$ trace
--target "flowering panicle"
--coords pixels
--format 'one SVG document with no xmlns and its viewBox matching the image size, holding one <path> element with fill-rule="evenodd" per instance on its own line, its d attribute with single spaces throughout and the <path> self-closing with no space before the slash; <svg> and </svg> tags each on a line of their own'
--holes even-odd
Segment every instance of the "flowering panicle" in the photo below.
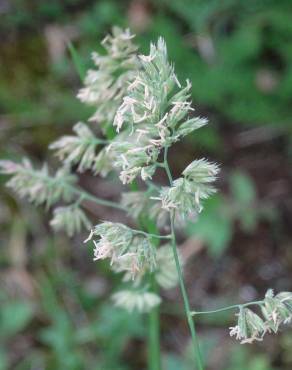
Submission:
<svg viewBox="0 0 292 370">
<path fill-rule="evenodd" d="M 206 124 L 207 120 L 197 117 L 189 119 L 189 113 L 193 110 L 189 101 L 191 85 L 188 80 L 186 87 L 182 88 L 174 72 L 174 68 L 168 61 L 166 45 L 163 39 L 159 38 L 157 45 L 151 44 L 149 56 L 139 55 L 141 67 L 138 71 L 136 77 L 127 89 L 127 96 L 123 97 L 123 102 L 118 109 L 113 122 L 119 132 L 124 129 L 128 135 L 128 140 L 113 145 L 119 156 L 123 155 L 122 159 L 114 164 L 122 170 L 120 178 L 124 184 L 132 182 L 139 174 L 143 180 L 151 178 L 155 171 L 159 153 L 163 147 L 167 147 L 194 130 Z"/>
<path fill-rule="evenodd" d="M 62 167 L 58 170 L 54 176 L 50 175 L 46 164 L 44 164 L 42 168 L 38 170 L 34 169 L 31 163 L 28 159 L 23 159 L 22 163 L 17 163 L 7 160 L 0 161 L 0 173 L 12 175 L 11 179 L 7 182 L 7 186 L 12 189 L 22 198 L 26 198 L 31 202 L 37 205 L 44 204 L 49 207 L 61 200 L 69 202 L 73 199 L 74 193 L 71 186 L 76 183 L 77 178 L 69 172 L 68 168 Z"/>
<path fill-rule="evenodd" d="M 65 230 L 70 237 L 77 233 L 80 233 L 82 230 L 84 228 L 88 230 L 92 227 L 92 224 L 78 204 L 73 204 L 73 205 L 55 208 L 53 212 L 53 217 L 51 221 L 50 220 L 50 225 L 56 230 Z"/>
<path fill-rule="evenodd" d="M 272 332 L 277 333 L 280 325 L 290 323 L 292 319 L 292 292 L 282 292 L 276 295 L 275 296 L 272 290 L 268 290 L 263 301 L 256 303 L 260 308 L 263 316 L 261 317 L 248 308 L 241 306 L 238 315 L 238 321 L 236 326 L 230 328 L 230 335 L 235 337 L 243 343 L 251 343 L 255 341 L 261 341 L 266 333 L 270 333 Z"/>
<path fill-rule="evenodd" d="M 211 183 L 214 182 L 219 171 L 218 165 L 211 163 L 204 159 L 192 161 L 183 172 L 183 176 L 174 181 L 171 187 L 166 187 L 162 188 L 159 199 L 161 199 L 162 207 L 168 211 L 175 210 L 184 217 L 199 213 L 203 210 L 202 202 L 215 192 L 215 189 Z"/>
<path fill-rule="evenodd" d="M 103 222 L 92 229 L 86 242 L 92 240 L 94 245 L 94 261 L 108 258 L 112 271 L 123 274 L 123 281 L 126 288 L 111 297 L 115 304 L 130 311 L 148 312 L 161 302 L 161 298 L 153 292 L 149 282 L 154 280 L 159 287 L 167 289 L 174 287 L 180 279 L 190 330 L 194 333 L 193 323 L 189 318 L 190 313 L 182 275 L 182 259 L 176 249 L 175 226 L 181 225 L 191 216 L 197 216 L 203 208 L 202 202 L 215 192 L 213 184 L 219 171 L 219 166 L 204 159 L 195 160 L 187 166 L 180 177 L 173 182 L 167 158 L 168 148 L 184 137 L 207 123 L 205 118 L 195 117 L 191 101 L 191 83 L 187 80 L 185 84 L 181 85 L 168 58 L 166 44 L 161 37 L 156 44 L 151 44 L 149 55 L 137 55 L 137 49 L 130 31 L 115 27 L 102 43 L 105 50 L 103 54 L 93 53 L 92 58 L 96 68 L 88 71 L 78 97 L 83 102 L 94 107 L 95 112 L 88 122 L 97 122 L 104 135 L 112 125 L 118 133 L 112 140 L 104 140 L 96 137 L 95 129 L 80 121 L 73 128 L 74 134 L 62 137 L 50 145 L 64 165 L 54 175 L 50 175 L 46 165 L 37 171 L 27 159 L 18 164 L 11 161 L 0 161 L 0 173 L 11 175 L 7 185 L 21 196 L 36 204 L 44 204 L 49 207 L 61 201 L 69 203 L 54 209 L 51 224 L 55 230 L 64 229 L 70 237 L 84 228 L 91 229 L 91 223 L 81 208 L 82 199 L 124 210 L 128 208 L 128 214 L 141 224 L 151 221 L 148 226 L 152 229 L 154 220 L 157 227 L 168 228 L 171 215 L 170 235 L 151 234 L 130 228 L 120 223 Z M 281 324 L 291 323 L 292 317 L 292 293 L 283 292 L 276 295 L 270 290 L 262 301 L 222 309 L 239 308 L 237 324 L 230 329 L 230 335 L 244 343 L 261 340 L 266 333 L 277 332 Z M 123 184 L 129 184 L 139 176 L 149 186 L 145 192 L 139 191 L 124 193 L 120 204 L 98 198 L 76 187 L 77 177 L 69 172 L 76 166 L 79 173 L 89 170 L 95 175 L 105 176 L 112 170 L 117 170 Z M 168 187 L 161 187 L 149 182 L 158 167 L 165 170 L 170 183 Z M 158 241 L 162 239 L 172 240 L 172 244 L 159 245 Z M 248 306 L 258 305 L 258 313 L 253 312 Z M 163 162 L 158 160 L 164 150 Z"/>
<path fill-rule="evenodd" d="M 98 145 L 105 143 L 105 140 L 98 139 L 87 125 L 79 121 L 73 128 L 73 130 L 76 134 L 76 136 L 71 135 L 61 137 L 61 138 L 49 145 L 50 149 L 56 150 L 56 155 L 62 160 L 65 165 L 70 166 L 78 164 L 78 171 L 83 172 L 89 169 L 93 169 L 97 158 L 96 150 Z"/>
<path fill-rule="evenodd" d="M 135 73 L 138 67 L 136 52 L 137 48 L 133 41 L 134 35 L 132 35 L 128 29 L 123 30 L 118 27 L 114 27 L 111 35 L 107 35 L 101 43 L 104 48 L 106 53 L 102 55 L 95 52 L 91 55 L 96 67 L 88 71 L 84 81 L 85 87 L 80 90 L 77 96 L 81 101 L 97 108 L 94 114 L 89 120 L 98 123 L 102 130 L 104 131 L 112 124 L 114 117 L 128 86 L 128 83 L 134 79 Z"/>
</svg>

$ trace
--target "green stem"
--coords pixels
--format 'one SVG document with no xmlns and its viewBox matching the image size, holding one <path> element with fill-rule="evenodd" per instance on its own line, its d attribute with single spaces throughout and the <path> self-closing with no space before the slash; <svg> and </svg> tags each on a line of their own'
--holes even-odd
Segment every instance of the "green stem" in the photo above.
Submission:
<svg viewBox="0 0 292 370">
<path fill-rule="evenodd" d="M 160 347 L 160 315 L 159 306 L 155 306 L 157 307 L 152 308 L 148 315 L 148 335 L 147 339 L 148 359 L 148 370 L 161 370 Z M 159 243 L 158 240 L 167 238 L 168 240 L 170 236 L 162 236 L 158 235 L 159 231 L 154 223 L 147 217 L 141 217 L 137 220 L 139 225 L 140 229 L 146 229 L 148 233 L 144 232 L 141 230 L 135 230 L 140 234 L 153 238 L 152 243 L 157 247 Z M 153 274 L 149 273 L 149 282 L 152 293 L 158 294 L 158 286 L 155 279 Z M 130 185 L 132 191 L 139 191 L 138 185 L 136 181 L 133 181 Z"/>
<path fill-rule="evenodd" d="M 159 239 L 171 239 L 171 235 L 164 235 L 154 234 L 146 232 L 145 232 L 141 230 L 132 229 L 132 230 L 134 233 L 143 235 L 147 237 Z"/>
<path fill-rule="evenodd" d="M 69 191 L 76 194 L 84 200 L 88 200 L 93 202 L 97 204 L 113 208 L 125 211 L 127 211 L 127 209 L 123 206 L 118 203 L 102 199 L 95 196 L 85 191 L 78 187 L 72 185 L 63 180 L 60 180 L 57 178 L 47 176 L 33 170 L 24 170 L 23 173 L 28 174 L 32 177 L 39 179 L 41 179 L 43 182 L 48 184 L 54 187 L 56 183 L 59 183 Z"/>
<path fill-rule="evenodd" d="M 194 321 L 191 313 L 189 301 L 183 277 L 183 274 L 179 259 L 176 242 L 175 230 L 174 223 L 174 217 L 175 215 L 173 211 L 170 216 L 171 226 L 171 234 L 172 236 L 171 241 L 173 253 L 175 261 L 176 269 L 178 274 L 179 282 L 184 304 L 185 312 L 191 335 L 193 347 L 194 348 L 196 364 L 197 364 L 198 370 L 204 370 L 203 361 Z M 167 160 L 168 148 L 165 148 L 164 153 L 164 167 L 166 172 L 171 186 L 173 184 L 173 180 L 169 166 Z"/>
<path fill-rule="evenodd" d="M 210 314 L 222 312 L 235 309 L 238 309 L 254 305 L 261 305 L 265 302 L 262 300 L 260 301 L 256 301 L 243 304 L 239 304 L 233 305 L 218 309 L 209 311 L 192 311 L 191 314 L 193 316 L 197 315 Z"/>
<path fill-rule="evenodd" d="M 83 200 L 88 200 L 100 205 L 125 211 L 127 211 L 127 209 L 121 205 L 115 202 L 110 201 L 99 198 L 81 189 L 68 184 L 66 184 L 67 188 L 71 190 L 70 191 L 76 194 L 77 194 L 83 198 Z"/>
<path fill-rule="evenodd" d="M 150 311 L 149 316 L 149 321 L 148 344 L 148 366 L 149 370 L 161 370 L 160 345 L 160 307 L 156 306 Z M 158 235 L 159 231 L 155 223 L 147 217 L 141 222 L 145 224 L 145 228 L 150 234 L 154 235 Z M 153 273 L 150 273 L 149 276 L 151 291 L 156 294 L 159 294 L 159 288 Z M 159 239 L 153 238 L 152 242 L 157 248 L 159 244 Z"/>
<path fill-rule="evenodd" d="M 190 308 L 189 300 L 187 294 L 185 285 L 183 277 L 182 269 L 180 265 L 177 249 L 176 242 L 174 226 L 174 212 L 171 215 L 171 222 L 172 244 L 172 248 L 179 280 L 180 287 L 184 303 L 185 311 L 186 316 L 190 331 L 191 332 L 192 342 L 195 353 L 196 362 L 199 370 L 204 370 L 202 357 L 199 343 L 196 331 L 194 322 Z"/>
<path fill-rule="evenodd" d="M 150 311 L 149 316 L 149 322 L 148 347 L 149 345 L 148 352 L 148 362 L 149 370 L 161 370 L 160 349 L 160 331 L 159 306 L 156 306 Z M 158 288 L 155 279 L 152 274 L 150 278 L 151 287 L 153 293 L 158 293 Z"/>
<path fill-rule="evenodd" d="M 169 167 L 167 158 L 168 154 L 168 150 L 167 146 L 164 150 L 164 167 L 168 177 L 170 184 L 171 187 L 173 183 L 173 180 L 170 169 Z"/>
<path fill-rule="evenodd" d="M 82 83 L 85 77 L 86 73 L 85 67 L 77 51 L 74 46 L 70 41 L 67 45 L 74 65 L 77 72 Z"/>
</svg>

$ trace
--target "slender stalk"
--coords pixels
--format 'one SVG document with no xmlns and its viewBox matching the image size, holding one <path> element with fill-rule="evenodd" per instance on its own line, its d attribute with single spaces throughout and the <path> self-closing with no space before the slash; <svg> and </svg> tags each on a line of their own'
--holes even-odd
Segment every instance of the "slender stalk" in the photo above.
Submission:
<svg viewBox="0 0 292 370">
<path fill-rule="evenodd" d="M 156 306 L 150 311 L 149 316 L 149 321 L 148 344 L 148 366 L 149 370 L 161 370 L 160 345 L 160 307 Z M 158 235 L 159 231 L 155 223 L 147 217 L 144 220 L 145 229 L 152 235 Z M 154 276 L 151 272 L 149 275 L 149 280 L 152 292 L 159 295 L 159 288 Z M 153 238 L 152 242 L 157 248 L 159 244 L 159 239 Z"/>
<path fill-rule="evenodd" d="M 84 63 L 82 62 L 80 57 L 77 51 L 74 46 L 70 41 L 67 45 L 72 60 L 76 70 L 78 74 L 81 81 L 83 82 L 84 79 L 86 74 L 86 71 Z"/>
<path fill-rule="evenodd" d="M 54 185 L 57 183 L 59 183 L 65 188 L 69 191 L 76 194 L 84 200 L 86 199 L 91 201 L 97 204 L 125 211 L 128 211 L 125 207 L 120 204 L 115 202 L 102 199 L 95 196 L 76 186 L 70 185 L 72 184 L 65 182 L 67 181 L 62 180 L 38 173 L 32 170 L 24 170 L 24 173 L 28 174 L 32 177 L 39 179 L 40 179 L 45 183 L 49 184 L 50 185 Z"/>
<path fill-rule="evenodd" d="M 152 308 L 148 315 L 148 331 L 147 342 L 148 364 L 148 370 L 161 370 L 160 347 L 160 315 L 159 306 L 155 306 L 157 307 Z M 167 238 L 168 240 L 170 236 L 162 236 L 158 235 L 159 231 L 155 224 L 147 217 L 141 217 L 137 220 L 139 226 L 141 230 L 135 230 L 138 234 L 142 234 L 153 239 L 152 242 L 157 247 L 159 243 L 157 240 Z M 158 286 L 154 277 L 150 272 L 149 277 L 149 281 L 150 287 L 152 292 L 158 294 Z M 137 181 L 133 181 L 130 185 L 131 191 L 138 191 L 139 189 Z M 142 229 L 147 230 L 147 233 L 142 231 Z M 150 187 L 148 183 L 149 189 Z"/>
<path fill-rule="evenodd" d="M 167 157 L 168 155 L 168 150 L 167 146 L 164 150 L 164 162 L 163 162 L 165 170 L 167 174 L 169 181 L 169 182 L 172 187 L 173 181 L 173 180 L 170 169 L 168 163 Z"/>
<path fill-rule="evenodd" d="M 118 203 L 111 201 L 102 199 L 95 196 L 77 187 L 67 184 L 67 188 L 74 193 L 77 194 L 82 197 L 83 200 L 88 200 L 100 205 L 125 211 L 127 211 L 127 209 Z"/>
<path fill-rule="evenodd" d="M 172 244 L 172 248 L 179 280 L 180 287 L 184 303 L 185 311 L 189 327 L 191 334 L 193 346 L 195 353 L 196 362 L 199 370 L 204 370 L 202 357 L 199 343 L 197 335 L 193 318 L 191 313 L 189 301 L 186 290 L 184 282 L 182 270 L 180 264 L 177 250 L 175 234 L 174 227 L 174 212 L 171 215 L 171 222 Z"/>
<path fill-rule="evenodd" d="M 222 312 L 235 309 L 238 309 L 251 306 L 254 305 L 260 305 L 264 303 L 264 301 L 262 300 L 260 301 L 256 301 L 243 304 L 239 304 L 233 305 L 218 309 L 214 310 L 206 311 L 192 311 L 191 314 L 192 316 L 199 315 L 210 314 Z"/>
<path fill-rule="evenodd" d="M 171 233 L 172 237 L 171 240 L 172 248 L 179 280 L 179 283 L 183 299 L 186 317 L 187 317 L 187 320 L 191 334 L 192 342 L 195 354 L 195 358 L 198 370 L 204 370 L 203 361 L 194 321 L 191 313 L 189 301 L 183 277 L 183 273 L 181 267 L 177 250 L 176 240 L 174 224 L 174 217 L 175 215 L 173 211 L 170 216 L 171 226 Z M 171 186 L 173 181 L 170 169 L 168 163 L 167 158 L 168 150 L 169 149 L 165 148 L 164 153 L 164 167 L 166 172 Z"/>
<path fill-rule="evenodd" d="M 143 235 L 147 237 L 158 239 L 170 239 L 173 237 L 170 235 L 164 235 L 154 234 L 146 232 L 145 232 L 141 230 L 132 229 L 132 230 L 134 233 Z"/>
<path fill-rule="evenodd" d="M 160 329 L 159 306 L 156 306 L 150 311 L 149 316 L 149 322 L 148 345 L 148 362 L 149 370 L 161 370 L 160 347 Z M 153 276 L 151 275 L 150 280 L 152 292 L 157 293 L 158 289 L 157 284 Z"/>
</svg>

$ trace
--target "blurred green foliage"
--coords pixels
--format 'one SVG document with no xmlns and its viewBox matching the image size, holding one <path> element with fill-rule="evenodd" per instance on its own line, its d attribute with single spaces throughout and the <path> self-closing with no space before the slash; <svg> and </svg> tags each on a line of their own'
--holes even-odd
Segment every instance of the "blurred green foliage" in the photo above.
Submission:
<svg viewBox="0 0 292 370">
<path fill-rule="evenodd" d="M 189 235 L 193 235 L 203 241 L 208 246 L 208 250 L 211 255 L 215 257 L 221 256 L 231 241 L 235 229 L 235 225 L 238 221 L 241 230 L 249 235 L 254 232 L 258 224 L 261 220 L 272 221 L 276 221 L 277 214 L 271 203 L 261 204 L 257 199 L 255 186 L 249 175 L 239 171 L 235 171 L 230 174 L 229 181 L 230 192 L 228 196 L 220 194 L 215 195 L 205 202 L 205 206 L 204 210 L 198 219 L 188 225 L 188 229 Z"/>
</svg>

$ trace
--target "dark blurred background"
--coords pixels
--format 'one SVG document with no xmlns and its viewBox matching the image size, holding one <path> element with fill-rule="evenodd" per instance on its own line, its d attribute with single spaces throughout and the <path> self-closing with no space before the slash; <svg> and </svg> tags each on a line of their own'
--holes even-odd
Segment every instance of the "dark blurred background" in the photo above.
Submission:
<svg viewBox="0 0 292 370">
<path fill-rule="evenodd" d="M 189 224 L 181 249 L 188 261 L 186 265 L 186 279 L 192 306 L 198 309 L 207 309 L 261 298 L 269 287 L 278 291 L 291 290 L 292 242 L 292 0 L 286 0 L 196 0 L 49 0 L 0 0 L 0 157 L 17 159 L 28 155 L 37 164 L 45 160 L 56 166 L 46 146 L 62 134 L 70 132 L 73 124 L 89 117 L 90 111 L 74 97 L 81 84 L 67 48 L 68 40 L 73 43 L 85 67 L 91 66 L 90 52 L 100 49 L 100 41 L 113 25 L 132 28 L 144 53 L 148 51 L 149 42 L 161 35 L 166 39 L 170 55 L 181 81 L 188 77 L 193 85 L 193 101 L 198 113 L 209 118 L 210 124 L 177 146 L 171 153 L 171 162 L 177 175 L 194 157 L 204 156 L 220 163 L 222 169 L 218 183 L 218 192 L 208 203 L 197 224 Z M 55 235 L 47 224 L 51 215 L 19 199 L 4 187 L 5 179 L 2 175 L 0 202 L 0 369 L 31 370 L 134 370 L 147 368 L 144 340 L 147 330 L 147 319 L 138 315 L 130 315 L 112 306 L 109 296 L 120 280 L 111 274 L 106 265 L 93 263 L 91 253 L 82 243 L 86 233 L 72 240 L 60 233 Z M 267 336 L 263 342 L 252 346 L 239 344 L 229 337 L 227 328 L 235 322 L 232 312 L 200 319 L 198 326 L 209 370 L 287 370 L 292 368 L 292 330 L 288 328 L 277 336 Z M 183 314 L 179 290 L 164 292 L 165 300 L 161 307 L 161 348 L 165 370 L 193 370 L 188 341 L 189 334 Z M 120 191 L 120 186 L 86 178 L 82 180 L 98 194 L 110 196 Z M 93 220 L 116 218 L 114 213 L 98 208 L 91 210 Z"/>
</svg>

